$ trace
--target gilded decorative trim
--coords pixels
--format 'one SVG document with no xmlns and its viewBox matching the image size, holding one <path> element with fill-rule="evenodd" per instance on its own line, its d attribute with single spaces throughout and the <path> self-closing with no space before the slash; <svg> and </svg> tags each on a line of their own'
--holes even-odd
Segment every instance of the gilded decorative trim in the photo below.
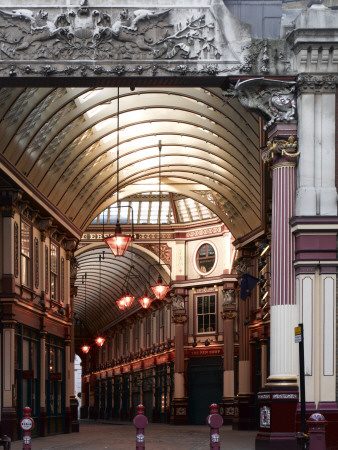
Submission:
<svg viewBox="0 0 338 450">
<path fill-rule="evenodd" d="M 221 316 L 223 320 L 231 320 L 236 318 L 237 316 L 237 312 L 235 311 L 223 311 L 225 312 L 221 312 Z"/>
<path fill-rule="evenodd" d="M 300 152 L 297 152 L 298 141 L 296 141 L 294 136 L 290 136 L 287 141 L 285 140 L 276 140 L 272 142 L 270 141 L 267 142 L 267 147 L 262 156 L 263 162 L 269 164 L 273 161 L 276 156 L 289 158 L 296 159 L 300 154 Z"/>
</svg>

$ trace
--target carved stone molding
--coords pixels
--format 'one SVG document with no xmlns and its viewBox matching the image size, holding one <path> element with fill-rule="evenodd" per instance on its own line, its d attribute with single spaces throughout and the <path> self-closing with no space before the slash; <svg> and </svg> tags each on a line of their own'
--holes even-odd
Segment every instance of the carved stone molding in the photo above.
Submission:
<svg viewBox="0 0 338 450">
<path fill-rule="evenodd" d="M 300 154 L 297 150 L 297 146 L 298 144 L 294 136 L 290 136 L 287 141 L 282 139 L 278 140 L 274 140 L 273 142 L 267 141 L 267 149 L 263 153 L 262 158 L 264 162 L 269 164 L 273 162 L 276 162 L 276 158 L 279 157 L 281 158 L 284 157 L 285 162 L 289 162 L 296 163 L 297 159 Z"/>
<path fill-rule="evenodd" d="M 336 92 L 338 81 L 338 75 L 322 75 L 304 74 L 300 74 L 297 79 L 297 86 L 300 93 L 330 93 L 335 94 Z"/>
</svg>

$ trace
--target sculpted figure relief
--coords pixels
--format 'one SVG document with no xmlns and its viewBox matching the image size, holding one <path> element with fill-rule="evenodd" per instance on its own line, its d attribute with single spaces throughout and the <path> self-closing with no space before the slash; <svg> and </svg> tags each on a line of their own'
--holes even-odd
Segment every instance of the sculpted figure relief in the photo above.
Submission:
<svg viewBox="0 0 338 450">
<path fill-rule="evenodd" d="M 223 290 L 223 306 L 233 305 L 235 302 L 235 291 L 233 290 L 225 289 L 227 290 Z"/>
<path fill-rule="evenodd" d="M 241 104 L 245 107 L 255 112 L 264 118 L 268 122 L 266 126 L 270 126 L 273 122 L 296 120 L 296 105 L 295 82 L 287 82 L 262 78 L 256 78 L 243 81 L 238 81 L 234 89 L 225 93 L 225 95 L 232 95 L 232 97 L 237 97 Z"/>
<path fill-rule="evenodd" d="M 172 303 L 174 311 L 175 310 L 184 310 L 185 308 L 184 298 L 183 297 L 179 295 L 171 294 Z"/>
</svg>

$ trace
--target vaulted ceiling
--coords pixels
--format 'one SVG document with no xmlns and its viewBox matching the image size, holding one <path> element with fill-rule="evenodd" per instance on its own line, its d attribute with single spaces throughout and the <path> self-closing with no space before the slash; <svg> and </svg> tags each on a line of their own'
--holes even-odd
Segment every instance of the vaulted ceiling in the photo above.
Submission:
<svg viewBox="0 0 338 450">
<path fill-rule="evenodd" d="M 158 178 L 159 156 L 157 143 L 162 142 L 161 179 L 163 191 L 189 197 L 206 206 L 222 220 L 237 239 L 258 228 L 261 222 L 259 138 L 257 117 L 244 109 L 237 100 L 224 97 L 220 88 L 166 87 L 144 87 L 133 90 L 123 86 L 119 91 L 119 177 L 120 199 L 143 192 L 154 191 Z M 24 177 L 83 232 L 101 211 L 116 201 L 117 167 L 117 122 L 118 88 L 87 89 L 83 88 L 17 88 L 0 88 L 0 154 Z M 97 258 L 102 249 L 80 254 L 78 258 L 82 274 L 92 258 Z M 83 288 L 77 307 L 79 313 L 84 314 Z M 140 265 L 145 256 L 134 251 L 136 263 Z M 124 269 L 116 262 L 114 268 L 117 277 Z M 88 296 L 94 296 L 94 283 L 90 289 L 87 278 Z M 102 287 L 104 302 L 109 288 L 107 283 Z M 97 280 L 97 264 L 89 276 Z M 102 275 L 109 278 L 108 267 L 102 268 Z M 108 318 L 112 322 L 117 318 L 113 315 Z M 106 266 L 108 258 L 101 264 Z M 80 278 L 77 285 L 83 285 Z"/>
<path fill-rule="evenodd" d="M 133 92 L 128 88 L 120 88 L 120 177 L 121 197 L 145 190 L 146 181 L 158 175 L 158 140 L 162 141 L 162 176 L 166 191 L 181 193 L 205 204 L 219 216 L 237 238 L 258 227 L 260 221 L 260 202 L 258 134 L 258 119 L 248 112 L 234 99 L 228 102 L 219 88 L 136 88 Z M 13 165 L 78 227 L 83 230 L 102 209 L 115 201 L 116 183 L 117 88 L 90 90 L 79 88 L 1 88 L 0 93 L 0 152 Z"/>
</svg>

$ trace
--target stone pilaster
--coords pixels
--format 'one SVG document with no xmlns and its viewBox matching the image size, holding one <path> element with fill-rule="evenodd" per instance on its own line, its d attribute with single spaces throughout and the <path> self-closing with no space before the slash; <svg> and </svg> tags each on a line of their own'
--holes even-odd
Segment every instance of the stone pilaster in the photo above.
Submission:
<svg viewBox="0 0 338 450">
<path fill-rule="evenodd" d="M 249 330 L 246 322 L 250 315 L 250 306 L 248 301 L 239 300 L 238 312 L 239 316 L 239 356 L 238 379 L 238 393 L 234 401 L 234 407 L 235 411 L 232 425 L 233 429 L 240 430 L 245 430 L 254 429 L 254 397 L 251 384 L 251 367 L 249 341 Z"/>
<path fill-rule="evenodd" d="M 47 406 L 46 397 L 46 336 L 47 332 L 43 329 L 40 333 L 40 412 L 39 416 L 40 426 L 40 436 L 47 436 L 48 432 L 47 421 L 47 413 L 46 404 Z"/>
<path fill-rule="evenodd" d="M 335 184 L 335 142 L 336 118 L 335 106 L 338 77 L 334 75 L 321 75 L 303 74 L 298 77 L 298 86 L 299 94 L 298 99 L 299 121 L 298 126 L 299 148 L 301 155 L 299 159 L 298 170 L 295 212 L 295 216 L 337 216 L 337 190 Z"/>
<path fill-rule="evenodd" d="M 223 371 L 223 395 L 220 407 L 223 412 L 222 417 L 223 415 L 224 424 L 232 424 L 234 416 L 234 321 L 237 316 L 237 314 L 233 306 L 223 306 L 223 310 L 221 314 L 223 321 L 223 336 L 224 348 Z"/>
<path fill-rule="evenodd" d="M 15 393 L 14 386 L 15 388 L 14 361 L 15 337 L 15 323 L 12 321 L 3 321 L 2 324 L 3 329 L 2 332 L 2 362 L 3 366 L 2 369 L 2 394 L 1 423 L 2 433 L 6 429 L 6 434 L 13 440 L 18 439 L 18 429 Z"/>
<path fill-rule="evenodd" d="M 174 374 L 174 397 L 172 403 L 172 408 L 170 420 L 172 424 L 188 424 L 189 422 L 188 401 L 184 377 L 184 325 L 187 320 L 186 310 L 182 309 L 174 309 L 172 321 L 175 323 L 175 351 Z"/>
</svg>

